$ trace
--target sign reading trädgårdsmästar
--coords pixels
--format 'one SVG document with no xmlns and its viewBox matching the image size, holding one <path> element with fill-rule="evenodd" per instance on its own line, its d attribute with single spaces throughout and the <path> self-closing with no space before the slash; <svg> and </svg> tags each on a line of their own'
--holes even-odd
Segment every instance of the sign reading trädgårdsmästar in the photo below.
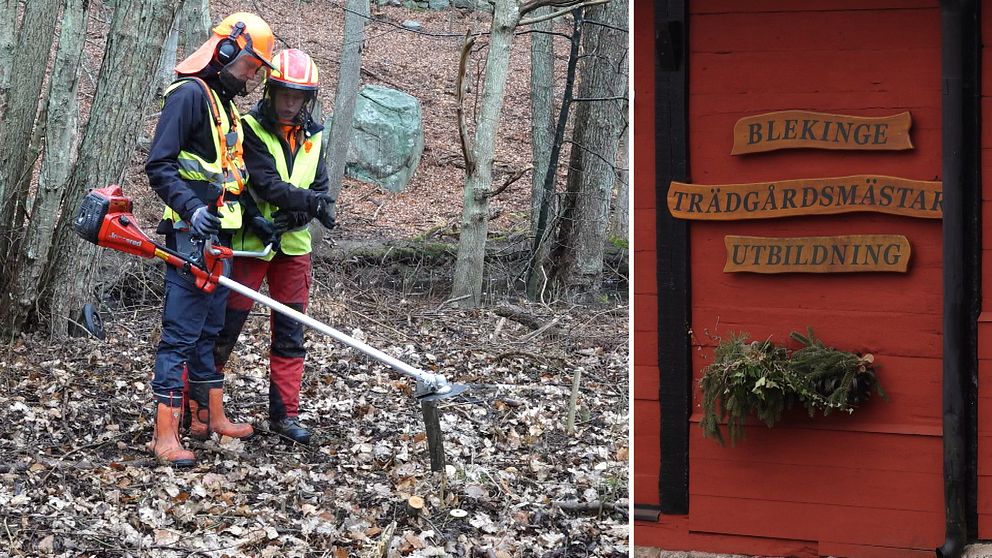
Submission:
<svg viewBox="0 0 992 558">
<path fill-rule="evenodd" d="M 877 212 L 923 218 L 938 219 L 942 217 L 942 183 L 938 181 L 922 181 L 878 175 L 854 175 L 841 177 L 800 179 L 744 184 L 710 185 L 690 184 L 672 181 L 667 196 L 667 205 L 673 217 L 694 220 L 736 220 L 773 218 L 803 215 L 832 214 L 855 212 Z"/>
</svg>

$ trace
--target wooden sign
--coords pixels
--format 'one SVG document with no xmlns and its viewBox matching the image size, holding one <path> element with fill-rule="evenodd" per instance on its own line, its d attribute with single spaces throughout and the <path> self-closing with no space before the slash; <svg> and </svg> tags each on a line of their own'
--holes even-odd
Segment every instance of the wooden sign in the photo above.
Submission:
<svg viewBox="0 0 992 558">
<path fill-rule="evenodd" d="M 913 148 L 909 135 L 911 116 L 909 111 L 886 117 L 862 117 L 794 110 L 745 117 L 738 120 L 734 127 L 733 155 L 770 151 L 782 149 L 805 148 L 840 150 L 905 150 Z"/>
<path fill-rule="evenodd" d="M 916 217 L 938 219 L 942 217 L 942 183 L 907 179 L 878 175 L 856 175 L 841 177 L 801 179 L 745 184 L 711 185 L 696 185 L 672 181 L 667 198 L 668 209 L 675 218 L 698 220 L 735 220 L 773 218 L 803 215 L 832 214 L 855 212 L 876 212 Z"/>
<path fill-rule="evenodd" d="M 747 272 L 768 274 L 779 273 L 897 272 L 906 272 L 911 251 L 907 237 L 900 235 L 850 235 L 846 236 L 795 237 L 787 238 L 743 236 L 725 236 L 726 258 L 724 272 Z"/>
</svg>

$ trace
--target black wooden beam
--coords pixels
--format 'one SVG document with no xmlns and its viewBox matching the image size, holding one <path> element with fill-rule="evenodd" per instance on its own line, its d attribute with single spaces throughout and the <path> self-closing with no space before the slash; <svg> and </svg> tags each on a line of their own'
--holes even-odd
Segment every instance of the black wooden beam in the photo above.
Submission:
<svg viewBox="0 0 992 558">
<path fill-rule="evenodd" d="M 656 167 L 657 265 L 659 317 L 659 358 L 661 422 L 661 458 L 659 478 L 660 511 L 664 514 L 687 514 L 689 510 L 689 419 L 691 407 L 690 291 L 688 222 L 672 218 L 665 201 L 671 180 L 685 181 L 688 176 L 688 109 L 687 0 L 654 0 L 654 20 L 656 45 L 655 74 L 656 111 L 655 115 Z"/>
</svg>

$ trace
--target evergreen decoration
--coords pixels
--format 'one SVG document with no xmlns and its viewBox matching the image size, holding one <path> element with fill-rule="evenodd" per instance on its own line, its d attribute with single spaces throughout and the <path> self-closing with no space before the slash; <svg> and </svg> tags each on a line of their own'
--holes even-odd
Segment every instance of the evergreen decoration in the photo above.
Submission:
<svg viewBox="0 0 992 558">
<path fill-rule="evenodd" d="M 808 327 L 806 335 L 794 331 L 790 336 L 803 346 L 790 354 L 788 350 L 769 341 L 747 341 L 748 334 L 731 335 L 728 340 L 720 342 L 716 348 L 714 362 L 705 369 L 700 384 L 703 394 L 703 417 L 700 424 L 705 436 L 724 444 L 719 422 L 726 420 L 731 446 L 743 439 L 745 419 L 751 414 L 770 428 L 780 421 L 784 411 L 798 402 L 813 416 L 819 411 L 826 415 L 836 410 L 852 413 L 856 406 L 866 401 L 873 389 L 886 398 L 874 372 L 874 358 L 870 353 L 862 356 L 825 346 Z"/>
</svg>

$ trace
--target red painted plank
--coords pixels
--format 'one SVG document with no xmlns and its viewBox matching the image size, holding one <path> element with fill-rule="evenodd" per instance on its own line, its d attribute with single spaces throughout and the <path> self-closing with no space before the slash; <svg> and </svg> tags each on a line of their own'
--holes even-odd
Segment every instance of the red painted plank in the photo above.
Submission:
<svg viewBox="0 0 992 558">
<path fill-rule="evenodd" d="M 634 366 L 634 382 L 633 387 L 635 400 L 636 399 L 657 401 L 659 396 L 659 371 L 657 367 L 651 366 Z"/>
<path fill-rule="evenodd" d="M 692 500 L 692 512 L 689 523 L 690 530 L 765 537 L 810 540 L 826 540 L 850 544 L 902 547 L 917 549 L 932 549 L 942 544 L 944 537 L 944 521 L 943 512 L 912 511 L 767 501 L 711 496 L 695 496 Z"/>
<path fill-rule="evenodd" d="M 675 516 L 662 516 L 662 521 L 656 524 L 650 523 L 635 522 L 634 537 L 634 544 L 638 546 L 651 546 L 673 551 L 690 551 L 714 553 L 743 554 L 761 556 L 787 556 L 791 558 L 814 558 L 820 555 L 816 541 L 791 540 L 698 532 L 689 532 L 685 524 L 686 520 L 677 521 Z"/>
<path fill-rule="evenodd" d="M 827 13 L 834 11 L 854 12 L 861 10 L 901 10 L 936 9 L 934 0 L 808 0 L 799 3 L 793 0 L 753 0 L 743 3 L 738 0 L 694 0 L 690 5 L 692 14 L 715 13 L 738 13 L 745 9 L 749 12 L 818 12 L 814 17 L 821 17 L 823 12 Z M 810 17 L 799 13 L 795 18 Z"/>
<path fill-rule="evenodd" d="M 822 554 L 839 558 L 843 557 L 848 558 L 931 558 L 934 553 L 932 549 L 921 549 L 851 544 L 825 541 L 820 543 L 819 548 Z"/>
<path fill-rule="evenodd" d="M 647 281 L 647 274 L 639 275 L 637 269 L 654 268 L 657 264 L 657 252 L 653 251 L 641 251 L 639 252 L 634 252 L 633 256 L 635 273 L 634 294 L 640 294 L 657 295 L 657 290 L 658 286 L 656 281 Z"/>
<path fill-rule="evenodd" d="M 635 366 L 658 366 L 658 339 L 654 336 L 639 336 L 635 335 L 633 352 L 634 356 L 633 362 Z"/>
<path fill-rule="evenodd" d="M 873 92 L 891 91 L 891 87 L 901 85 L 940 84 L 940 48 L 896 49 L 881 51 L 850 51 L 841 54 L 824 44 L 825 50 L 803 51 L 800 57 L 786 45 L 779 52 L 712 54 L 698 51 L 693 40 L 690 76 L 690 89 L 694 95 L 698 93 L 746 94 L 759 93 L 773 94 L 777 92 L 788 94 L 816 90 L 828 95 L 838 92 L 860 91 Z"/>
<path fill-rule="evenodd" d="M 810 465 L 776 464 L 708 459 L 695 456 L 690 467 L 690 502 L 698 495 L 730 497 L 768 501 L 833 505 L 943 513 L 943 478 L 940 470 L 925 473 L 871 469 L 869 463 L 864 467 L 843 467 L 819 464 Z"/>
<path fill-rule="evenodd" d="M 653 2 L 640 0 L 634 2 L 633 39 L 635 46 L 633 56 L 634 87 L 633 108 L 634 127 L 633 134 L 633 184 L 635 208 L 655 208 L 655 139 L 654 121 L 655 117 L 654 76 L 654 37 Z M 638 219 L 635 214 L 635 226 Z"/>
<path fill-rule="evenodd" d="M 940 28 L 939 9 L 935 6 L 926 10 L 897 10 L 823 11 L 812 17 L 798 17 L 791 12 L 701 15 L 692 19 L 692 32 L 694 52 L 727 53 L 771 51 L 780 52 L 792 45 L 810 45 L 814 50 L 818 44 L 837 49 L 833 52 L 873 50 L 890 50 L 894 48 L 932 48 L 940 42 Z M 741 29 L 774 31 L 741 33 Z"/>
<path fill-rule="evenodd" d="M 988 513 L 980 513 L 978 516 L 978 531 L 977 535 L 978 539 L 985 540 L 992 538 L 992 514 Z"/>
<path fill-rule="evenodd" d="M 633 251 L 652 251 L 656 250 L 656 221 L 657 217 L 653 208 L 638 207 L 634 211 L 633 238 Z M 665 207 L 661 211 L 668 211 Z"/>
<path fill-rule="evenodd" d="M 721 447 L 717 442 L 703 437 L 697 424 L 691 426 L 690 460 L 702 459 L 719 460 L 742 464 L 763 463 L 804 467 L 817 466 L 929 474 L 941 472 L 943 464 L 942 442 L 939 437 L 868 433 L 851 431 L 798 429 L 780 426 L 770 429 L 760 426 L 748 427 L 745 441 L 737 447 Z"/>
<path fill-rule="evenodd" d="M 694 341 L 704 345 L 715 345 L 712 340 L 701 336 L 704 329 L 724 335 L 734 332 L 748 332 L 755 340 L 770 337 L 782 343 L 792 330 L 805 331 L 807 326 L 812 326 L 816 334 L 830 345 L 854 352 L 870 352 L 877 355 L 931 358 L 942 354 L 942 321 L 939 315 L 913 314 L 881 311 L 867 312 L 828 309 L 821 307 L 770 308 L 714 306 L 693 306 L 693 329 L 696 333 Z M 694 359 L 694 370 L 700 370 L 709 363 Z"/>
<path fill-rule="evenodd" d="M 659 325 L 658 322 L 658 295 L 652 295 L 642 294 L 634 296 L 633 319 L 634 332 L 653 332 L 657 333 Z"/>
</svg>

